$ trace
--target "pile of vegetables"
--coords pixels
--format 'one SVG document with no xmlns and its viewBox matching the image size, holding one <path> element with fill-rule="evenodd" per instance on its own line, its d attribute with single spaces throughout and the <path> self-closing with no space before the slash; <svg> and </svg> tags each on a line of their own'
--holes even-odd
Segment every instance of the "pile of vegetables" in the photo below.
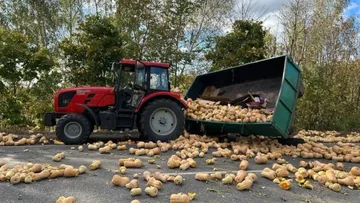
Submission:
<svg viewBox="0 0 360 203">
<path fill-rule="evenodd" d="M 309 142 L 316 142 L 335 143 L 341 142 L 344 143 L 355 143 L 360 142 L 360 133 L 354 132 L 352 132 L 347 134 L 343 134 L 339 132 L 335 131 L 323 131 L 325 132 L 312 130 L 305 131 L 307 130 L 302 130 L 298 132 L 298 134 L 294 137 L 303 139 Z"/>
<path fill-rule="evenodd" d="M 256 174 L 252 173 L 248 173 L 244 170 L 239 170 L 236 174 L 230 173 L 226 173 L 223 179 L 223 176 L 221 172 L 216 172 L 212 174 L 204 173 L 196 173 L 195 175 L 195 179 L 201 181 L 217 180 L 221 180 L 222 184 L 231 185 L 236 185 L 236 188 L 241 191 L 244 190 L 248 190 L 252 187 L 253 182 L 257 180 L 257 178 Z"/>
<path fill-rule="evenodd" d="M 266 109 L 255 109 L 241 108 L 240 106 L 222 105 L 215 103 L 208 103 L 198 99 L 194 101 L 189 98 L 186 103 L 190 107 L 185 111 L 185 115 L 188 117 L 199 120 L 204 120 L 224 122 L 240 122 L 245 123 L 266 122 L 270 122 L 272 119 L 272 112 Z"/>
<path fill-rule="evenodd" d="M 261 176 L 271 180 L 279 185 L 279 187 L 285 190 L 289 190 L 291 186 L 292 179 L 288 179 L 291 173 L 295 175 L 295 179 L 299 186 L 305 188 L 309 189 L 313 189 L 313 185 L 310 181 L 311 179 L 318 182 L 321 185 L 323 185 L 334 191 L 339 192 L 341 189 L 341 185 L 347 186 L 347 187 L 360 189 L 360 168 L 355 166 L 351 168 L 349 172 L 344 172 L 344 165 L 341 163 L 334 164 L 330 163 L 325 164 L 318 161 L 313 161 L 308 163 L 304 161 L 300 161 L 298 169 L 290 164 L 279 164 L 277 163 L 273 164 L 272 168 L 264 168 L 261 173 Z"/>
<path fill-rule="evenodd" d="M 50 142 L 51 140 L 53 144 L 59 145 L 63 145 L 64 143 L 58 140 L 54 139 L 48 139 L 40 133 L 32 135 L 28 138 L 21 138 L 17 135 L 13 134 L 7 134 L 4 132 L 0 132 L 0 146 L 15 146 L 30 145 L 34 145 L 38 143 L 43 144 L 50 144 Z"/>
<path fill-rule="evenodd" d="M 129 144 L 133 144 L 133 142 L 131 140 L 115 143 L 111 140 L 109 140 L 109 141 L 105 143 L 101 141 L 96 142 L 91 144 L 89 142 L 87 145 L 88 150 L 91 151 L 98 150 L 100 154 L 110 154 L 111 152 L 111 150 L 115 149 L 119 151 L 126 150 L 126 145 Z M 79 151 L 82 151 L 82 149 L 80 150 L 79 148 Z"/>
<path fill-rule="evenodd" d="M 46 179 L 62 177 L 77 177 L 78 175 L 86 172 L 86 167 L 82 165 L 78 168 L 74 168 L 73 166 L 69 165 L 62 164 L 59 166 L 53 166 L 49 164 L 44 165 L 30 163 L 17 165 L 11 168 L 6 164 L 4 162 L 0 162 L 0 182 L 6 181 L 10 181 L 10 183 L 14 184 L 18 184 L 22 182 L 25 183 L 30 183 Z"/>
<path fill-rule="evenodd" d="M 140 159 L 128 158 L 126 159 L 119 159 L 119 163 L 121 167 L 122 165 L 125 169 L 128 168 L 141 168 L 142 166 L 143 165 L 141 160 Z M 120 166 L 120 173 L 122 169 Z"/>
<path fill-rule="evenodd" d="M 164 184 L 168 182 L 173 182 L 177 185 L 181 185 L 183 180 L 184 179 L 180 176 L 171 176 L 163 174 L 159 173 L 161 172 L 156 172 L 152 173 L 148 171 L 144 171 L 142 176 L 143 178 L 146 182 L 146 187 L 144 190 L 145 193 L 151 197 L 156 197 L 161 189 L 162 189 L 163 185 Z M 141 195 L 143 191 L 139 184 L 138 177 L 139 176 L 134 176 L 134 179 L 130 180 L 128 177 L 115 174 L 112 179 L 111 181 L 114 186 L 125 187 L 129 189 L 132 196 L 136 196 Z M 121 164 L 125 163 L 130 160 L 120 160 Z"/>
<path fill-rule="evenodd" d="M 169 150 L 170 146 L 170 144 L 159 141 L 157 143 L 151 142 L 152 141 L 146 143 L 141 141 L 137 143 L 137 149 L 135 148 L 130 148 L 129 151 L 132 154 L 136 154 L 134 155 L 139 156 L 146 155 L 151 157 L 157 155 L 158 155 L 162 152 L 165 152 Z"/>
<path fill-rule="evenodd" d="M 208 152 L 209 147 L 217 150 L 211 153 L 215 157 L 220 157 L 229 158 L 232 160 L 243 160 L 251 158 L 255 158 L 255 162 L 259 164 L 267 163 L 268 160 L 272 160 L 281 159 L 283 155 L 298 157 L 309 159 L 315 158 L 319 159 L 323 158 L 340 162 L 347 162 L 360 163 L 360 146 L 352 144 L 339 143 L 333 146 L 329 146 L 319 143 L 312 142 L 301 144 L 294 146 L 282 145 L 275 139 L 262 136 L 252 136 L 239 138 L 236 142 L 218 142 L 218 138 L 189 134 L 186 132 L 175 140 L 170 142 L 172 150 L 179 150 L 168 159 L 168 166 L 171 168 L 178 168 L 181 161 L 187 158 L 201 157 Z M 215 160 L 209 159 L 208 164 L 213 164 Z"/>
</svg>

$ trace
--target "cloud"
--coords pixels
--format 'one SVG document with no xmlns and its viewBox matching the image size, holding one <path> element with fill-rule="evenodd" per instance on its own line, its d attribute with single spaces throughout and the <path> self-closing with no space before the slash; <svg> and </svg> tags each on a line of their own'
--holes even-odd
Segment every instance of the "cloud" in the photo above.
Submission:
<svg viewBox="0 0 360 203">
<path fill-rule="evenodd" d="M 345 10 L 344 12 L 344 16 L 347 17 L 354 15 L 355 15 L 359 16 L 360 14 L 360 0 L 352 0 L 349 5 Z"/>
<path fill-rule="evenodd" d="M 272 13 L 277 12 L 280 10 L 282 5 L 290 1 L 291 0 L 257 0 L 258 4 L 261 5 L 265 6 L 267 8 L 268 12 L 268 13 Z"/>
<path fill-rule="evenodd" d="M 353 1 L 349 4 L 349 5 L 347 9 L 345 10 L 353 10 L 358 8 L 359 6 L 359 2 Z"/>
<path fill-rule="evenodd" d="M 271 34 L 277 35 L 281 32 L 281 28 L 278 16 L 283 5 L 291 1 L 292 0 L 237 0 L 237 8 L 241 8 L 238 6 L 240 6 L 242 2 L 247 2 L 245 3 L 251 2 L 253 6 L 252 13 L 249 14 L 251 15 L 255 15 L 253 16 L 258 17 L 259 13 L 261 13 L 264 27 L 265 27 L 270 30 Z"/>
<path fill-rule="evenodd" d="M 278 17 L 280 12 L 278 9 L 278 11 L 270 13 L 267 14 L 266 18 L 263 23 L 264 27 L 268 29 L 274 34 L 275 34 L 281 31 L 281 27 L 279 18 Z"/>
</svg>

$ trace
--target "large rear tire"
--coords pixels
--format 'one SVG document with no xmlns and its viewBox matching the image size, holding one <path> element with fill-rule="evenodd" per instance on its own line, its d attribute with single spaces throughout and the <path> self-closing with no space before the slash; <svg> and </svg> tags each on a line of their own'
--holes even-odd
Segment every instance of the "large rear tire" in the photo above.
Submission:
<svg viewBox="0 0 360 203">
<path fill-rule="evenodd" d="M 62 141 L 66 144 L 80 144 L 85 143 L 91 133 L 92 130 L 90 121 L 84 116 L 80 114 L 67 114 L 60 118 L 60 119 L 57 124 L 56 129 L 56 136 Z"/>
<path fill-rule="evenodd" d="M 145 140 L 143 129 L 139 126 L 141 126 L 140 121 L 142 120 L 139 118 L 137 118 L 136 124 L 138 132 L 139 132 L 139 139 L 141 140 Z M 139 114 L 142 115 L 142 114 L 143 113 Z"/>
<path fill-rule="evenodd" d="M 140 122 L 140 131 L 138 132 L 143 132 L 143 136 L 154 142 L 159 141 L 168 141 L 176 138 L 182 134 L 184 130 L 185 120 L 184 113 L 181 107 L 177 102 L 167 99 L 159 99 L 152 102 L 147 105 L 141 115 Z"/>
</svg>

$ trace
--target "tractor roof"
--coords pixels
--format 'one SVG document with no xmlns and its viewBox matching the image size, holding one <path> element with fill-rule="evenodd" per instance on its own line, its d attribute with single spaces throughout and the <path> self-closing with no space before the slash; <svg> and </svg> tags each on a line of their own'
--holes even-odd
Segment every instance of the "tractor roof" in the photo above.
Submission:
<svg viewBox="0 0 360 203">
<path fill-rule="evenodd" d="M 170 67 L 169 63 L 152 62 L 148 61 L 140 61 L 139 65 L 140 64 L 144 64 L 146 66 L 153 66 L 165 68 L 169 68 Z M 136 62 L 138 61 L 131 59 L 121 59 L 120 63 L 127 65 L 136 65 Z"/>
</svg>

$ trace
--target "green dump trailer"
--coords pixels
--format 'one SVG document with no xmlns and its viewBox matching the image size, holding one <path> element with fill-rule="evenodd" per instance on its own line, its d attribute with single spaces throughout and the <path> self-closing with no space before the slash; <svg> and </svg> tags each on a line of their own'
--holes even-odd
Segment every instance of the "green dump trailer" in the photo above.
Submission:
<svg viewBox="0 0 360 203">
<path fill-rule="evenodd" d="M 190 132 L 204 134 L 218 134 L 237 133 L 241 135 L 255 135 L 274 136 L 284 138 L 290 137 L 290 129 L 294 119 L 297 99 L 302 96 L 304 90 L 301 77 L 301 69 L 294 62 L 291 57 L 285 55 L 269 59 L 262 60 L 247 64 L 197 76 L 187 93 L 185 99 L 190 98 L 194 100 L 201 97 L 205 89 L 210 86 L 216 87 L 222 95 L 221 97 L 233 100 L 243 96 L 249 93 L 261 95 L 268 100 L 267 107 L 273 109 L 273 118 L 271 122 L 257 123 L 246 123 L 222 122 L 199 120 L 188 118 L 186 120 L 186 129 Z"/>
</svg>

